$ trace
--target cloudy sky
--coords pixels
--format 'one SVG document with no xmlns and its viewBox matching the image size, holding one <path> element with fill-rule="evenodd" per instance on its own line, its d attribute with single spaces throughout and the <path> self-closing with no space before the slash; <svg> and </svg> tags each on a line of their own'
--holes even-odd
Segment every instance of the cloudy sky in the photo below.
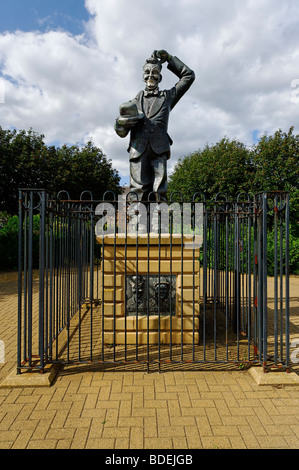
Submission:
<svg viewBox="0 0 299 470">
<path fill-rule="evenodd" d="M 142 69 L 145 60 L 156 49 L 163 49 L 178 57 L 195 71 L 196 79 L 192 86 L 170 115 L 169 132 L 174 142 L 169 168 L 170 172 L 178 158 L 202 147 L 207 143 L 213 144 L 225 136 L 231 139 L 236 138 L 250 147 L 264 133 L 272 134 L 280 128 L 287 132 L 292 125 L 299 133 L 299 0 L 31 0 L 30 0 L 0 0 L 0 125 L 6 129 L 32 129 L 45 135 L 46 144 L 83 144 L 91 139 L 110 158 L 122 177 L 123 184 L 128 183 L 128 138 L 122 139 L 116 135 L 113 128 L 120 104 L 133 98 L 143 88 Z M 176 84 L 177 79 L 164 65 L 160 88 L 168 88 Z"/>
</svg>

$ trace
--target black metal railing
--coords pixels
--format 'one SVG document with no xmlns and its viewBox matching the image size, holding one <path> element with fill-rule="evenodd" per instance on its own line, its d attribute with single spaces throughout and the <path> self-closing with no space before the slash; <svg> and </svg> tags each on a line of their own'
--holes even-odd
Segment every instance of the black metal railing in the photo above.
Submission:
<svg viewBox="0 0 299 470">
<path fill-rule="evenodd" d="M 198 192 L 188 204 L 177 192 L 168 202 L 137 202 L 132 194 L 117 199 L 111 192 L 106 193 L 101 201 L 94 201 L 90 192 L 82 192 L 80 200 L 72 201 L 66 192 L 61 192 L 54 197 L 44 189 L 20 189 L 19 194 L 19 279 L 17 372 L 29 368 L 44 369 L 47 363 L 147 364 L 185 364 L 201 366 L 229 364 L 240 368 L 260 363 L 266 372 L 271 366 L 289 370 L 289 212 L 288 192 L 261 193 L 251 197 L 242 193 L 233 201 L 219 193 L 213 201 L 208 201 Z"/>
</svg>

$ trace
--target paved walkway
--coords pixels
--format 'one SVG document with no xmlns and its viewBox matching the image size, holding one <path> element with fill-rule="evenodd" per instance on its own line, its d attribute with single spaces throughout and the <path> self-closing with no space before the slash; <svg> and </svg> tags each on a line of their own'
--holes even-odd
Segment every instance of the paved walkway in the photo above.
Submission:
<svg viewBox="0 0 299 470">
<path fill-rule="evenodd" d="M 104 371 L 78 366 L 76 370 L 65 367 L 50 388 L 22 388 L 0 389 L 0 449 L 60 449 L 64 448 L 71 449 L 212 449 L 299 449 L 299 386 L 275 385 L 258 386 L 248 371 L 174 371 L 162 373 L 153 373 L 126 371 Z M 0 274 L 0 338 L 5 344 L 5 363 L 0 365 L 0 383 L 15 366 L 16 350 L 16 338 L 17 284 L 15 275 Z M 291 278 L 291 319 L 293 337 L 299 338 L 299 278 Z"/>
</svg>

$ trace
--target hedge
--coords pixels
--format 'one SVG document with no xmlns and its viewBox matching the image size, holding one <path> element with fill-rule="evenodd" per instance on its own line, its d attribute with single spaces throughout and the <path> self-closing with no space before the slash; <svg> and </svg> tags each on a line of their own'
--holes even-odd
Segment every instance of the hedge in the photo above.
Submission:
<svg viewBox="0 0 299 470">
<path fill-rule="evenodd" d="M 17 269 L 18 265 L 18 216 L 9 216 L 4 213 L 0 213 L 0 270 Z M 290 263 L 290 274 L 299 274 L 299 238 L 294 235 L 291 229 L 290 234 L 290 251 L 289 255 Z M 39 215 L 33 215 L 33 268 L 38 268 L 39 254 Z M 272 231 L 268 233 L 268 273 L 270 276 L 274 274 L 274 235 Z M 96 244 L 96 258 L 100 256 L 100 247 Z"/>
</svg>

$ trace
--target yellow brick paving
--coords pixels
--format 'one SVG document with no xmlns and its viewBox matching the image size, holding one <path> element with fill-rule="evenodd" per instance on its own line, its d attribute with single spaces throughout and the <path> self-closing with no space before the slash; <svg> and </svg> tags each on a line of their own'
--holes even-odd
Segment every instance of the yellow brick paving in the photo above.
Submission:
<svg viewBox="0 0 299 470">
<path fill-rule="evenodd" d="M 0 389 L 0 449 L 229 449 L 299 449 L 299 386 L 259 386 L 247 371 L 185 371 L 179 370 L 148 374 L 144 371 L 120 370 L 101 370 L 79 366 L 75 368 L 65 367 L 50 388 L 22 388 Z M 16 275 L 0 274 L 0 339 L 5 343 L 5 363 L 0 365 L 0 382 L 14 369 L 16 360 L 16 336 L 17 288 Z M 299 338 L 299 278 L 292 277 L 290 282 L 291 292 L 291 338 Z"/>
</svg>

